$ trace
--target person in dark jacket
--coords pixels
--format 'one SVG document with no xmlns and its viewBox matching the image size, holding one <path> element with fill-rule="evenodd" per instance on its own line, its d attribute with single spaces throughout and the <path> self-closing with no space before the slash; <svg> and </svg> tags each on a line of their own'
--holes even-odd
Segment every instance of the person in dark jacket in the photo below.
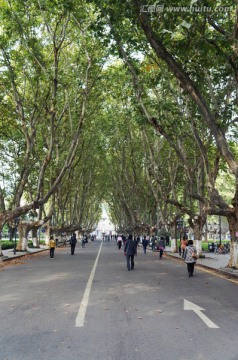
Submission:
<svg viewBox="0 0 238 360">
<path fill-rule="evenodd" d="M 166 246 L 169 246 L 170 239 L 168 235 L 166 237 Z"/>
<path fill-rule="evenodd" d="M 74 255 L 75 247 L 77 242 L 76 235 L 74 232 L 73 235 L 72 235 L 70 240 L 71 250 L 71 255 Z"/>
<path fill-rule="evenodd" d="M 146 249 L 148 245 L 148 239 L 147 241 L 146 236 L 144 236 L 142 241 L 143 251 L 144 249 L 144 254 L 146 254 Z"/>
<path fill-rule="evenodd" d="M 134 268 L 134 256 L 137 255 L 137 242 L 133 240 L 133 238 L 131 234 L 130 234 L 125 244 L 124 250 L 125 256 L 126 254 L 127 267 L 128 271 L 133 270 Z"/>
<path fill-rule="evenodd" d="M 161 236 L 161 237 L 158 244 L 159 248 L 160 256 L 158 257 L 162 258 L 164 249 L 165 249 L 165 240 L 163 236 Z"/>
</svg>

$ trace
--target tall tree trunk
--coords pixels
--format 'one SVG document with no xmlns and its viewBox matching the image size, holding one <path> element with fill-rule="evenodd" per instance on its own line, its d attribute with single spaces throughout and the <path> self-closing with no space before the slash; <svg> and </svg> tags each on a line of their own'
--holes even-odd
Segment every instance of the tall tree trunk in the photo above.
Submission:
<svg viewBox="0 0 238 360">
<path fill-rule="evenodd" d="M 231 235 L 230 257 L 228 265 L 228 267 L 234 268 L 238 268 L 238 180 L 236 183 L 236 192 L 234 197 L 232 201 L 232 205 L 234 206 L 234 211 L 231 216 L 228 216 L 227 218 L 229 226 L 230 235 Z"/>
<path fill-rule="evenodd" d="M 28 239 L 27 239 L 30 228 L 29 224 L 24 222 L 20 222 L 18 226 L 19 239 L 18 244 L 16 250 L 19 251 L 27 251 L 27 249 Z"/>
<path fill-rule="evenodd" d="M 3 255 L 2 250 L 2 240 L 0 238 L 0 257 L 4 256 Z"/>
<path fill-rule="evenodd" d="M 194 244 L 196 247 L 196 251 L 197 249 L 198 256 L 202 254 L 202 243 L 203 229 L 206 222 L 206 216 L 204 216 L 198 215 L 196 219 L 195 217 L 194 219 L 189 221 L 190 226 L 193 228 L 194 236 Z"/>
<path fill-rule="evenodd" d="M 33 246 L 35 247 L 39 247 L 39 239 L 37 235 L 38 227 L 33 227 L 32 230 L 32 238 Z"/>
<path fill-rule="evenodd" d="M 202 254 L 202 235 L 203 229 L 199 223 L 196 223 L 194 227 L 194 244 L 196 248 L 198 256 Z"/>
<path fill-rule="evenodd" d="M 230 252 L 230 258 L 228 263 L 228 267 L 233 268 L 237 268 L 238 266 L 238 235 L 237 222 L 236 218 L 232 216 L 228 218 L 229 230 L 231 235 Z"/>
<path fill-rule="evenodd" d="M 19 223 L 18 227 L 18 231 L 19 237 L 18 242 L 16 248 L 17 251 L 23 251 L 23 239 L 24 233 L 23 228 Z"/>
<path fill-rule="evenodd" d="M 0 257 L 4 256 L 3 255 L 2 250 L 2 239 L 3 227 L 4 223 L 0 223 L 0 234 L 1 232 L 0 241 Z"/>
</svg>

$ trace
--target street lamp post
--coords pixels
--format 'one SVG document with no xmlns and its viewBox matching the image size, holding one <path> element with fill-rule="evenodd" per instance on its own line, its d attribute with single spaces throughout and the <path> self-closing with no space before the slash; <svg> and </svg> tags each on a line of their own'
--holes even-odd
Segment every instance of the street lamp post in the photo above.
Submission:
<svg viewBox="0 0 238 360">
<path fill-rule="evenodd" d="M 184 219 L 180 218 L 176 220 L 177 224 L 177 228 L 179 231 L 179 239 L 181 243 L 181 229 L 183 229 L 183 220 Z M 176 236 L 176 252 L 178 248 L 177 243 L 177 233 Z"/>
<path fill-rule="evenodd" d="M 38 230 L 39 232 L 39 248 L 40 246 L 41 237 L 42 225 L 44 224 L 44 220 L 40 220 L 39 224 L 40 222 L 40 226 Z"/>
<path fill-rule="evenodd" d="M 15 231 L 15 235 L 14 248 L 14 256 L 16 253 L 16 237 L 17 227 L 19 223 L 19 221 L 20 221 L 18 217 L 17 216 L 14 220 L 15 228 L 14 227 Z"/>
<path fill-rule="evenodd" d="M 177 228 L 179 229 L 180 233 L 180 238 L 181 236 L 181 229 L 183 229 L 183 219 L 181 218 L 177 220 Z"/>
<path fill-rule="evenodd" d="M 221 247 L 221 217 L 219 214 L 219 241 Z"/>
</svg>

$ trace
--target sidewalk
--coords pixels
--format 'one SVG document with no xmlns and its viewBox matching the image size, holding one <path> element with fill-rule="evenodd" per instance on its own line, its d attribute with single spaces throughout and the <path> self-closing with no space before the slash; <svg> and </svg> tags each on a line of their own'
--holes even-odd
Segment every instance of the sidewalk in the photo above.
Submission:
<svg viewBox="0 0 238 360">
<path fill-rule="evenodd" d="M 23 256 L 38 253 L 49 249 L 49 247 L 45 245 L 40 245 L 40 248 L 28 248 L 27 251 L 23 252 L 21 251 L 17 251 L 15 255 L 13 249 L 2 250 L 3 256 L 4 257 L 0 258 L 0 261 L 7 261 L 12 260 L 23 257 Z"/>
</svg>

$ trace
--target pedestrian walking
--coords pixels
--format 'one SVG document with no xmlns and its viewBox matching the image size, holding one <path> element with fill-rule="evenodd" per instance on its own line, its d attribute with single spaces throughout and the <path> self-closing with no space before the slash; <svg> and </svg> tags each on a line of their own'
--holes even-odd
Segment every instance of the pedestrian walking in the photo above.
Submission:
<svg viewBox="0 0 238 360">
<path fill-rule="evenodd" d="M 122 235 L 122 240 L 125 247 L 126 240 L 126 236 L 124 235 Z"/>
<path fill-rule="evenodd" d="M 165 240 L 163 236 L 161 236 L 161 237 L 158 244 L 159 248 L 160 255 L 159 256 L 161 260 L 162 258 L 165 247 Z"/>
<path fill-rule="evenodd" d="M 185 250 L 185 254 L 184 257 L 185 261 L 187 264 L 187 269 L 189 277 L 193 276 L 194 270 L 194 266 L 196 262 L 197 256 L 197 252 L 195 246 L 193 246 L 193 241 L 191 240 L 189 240 L 187 246 Z"/>
<path fill-rule="evenodd" d="M 86 240 L 84 235 L 83 235 L 81 241 L 81 245 L 83 249 L 85 246 Z"/>
<path fill-rule="evenodd" d="M 178 252 L 179 250 L 179 255 L 182 256 L 181 244 L 181 240 L 179 243 Z"/>
<path fill-rule="evenodd" d="M 133 240 L 133 238 L 131 234 L 130 234 L 125 244 L 124 251 L 125 257 L 126 255 L 127 267 L 128 271 L 133 270 L 134 268 L 134 256 L 137 255 L 137 242 Z"/>
<path fill-rule="evenodd" d="M 181 241 L 181 252 L 180 256 L 181 254 L 184 259 L 185 250 L 188 243 L 187 237 L 185 235 Z"/>
<path fill-rule="evenodd" d="M 148 245 L 148 241 L 146 237 L 147 236 L 144 236 L 142 242 L 142 243 L 144 254 L 146 254 L 146 250 Z"/>
<path fill-rule="evenodd" d="M 50 237 L 49 243 L 50 253 L 50 258 L 54 258 L 54 253 L 56 245 L 53 235 L 51 236 Z"/>
<path fill-rule="evenodd" d="M 155 250 L 155 236 L 153 235 L 151 239 L 151 248 L 154 253 Z"/>
<path fill-rule="evenodd" d="M 166 238 L 166 246 L 169 246 L 170 240 L 169 235 L 167 235 Z"/>
<path fill-rule="evenodd" d="M 119 249 L 121 249 L 122 243 L 122 238 L 119 234 L 117 240 L 117 245 Z"/>
<path fill-rule="evenodd" d="M 76 245 L 77 241 L 76 235 L 74 232 L 73 235 L 72 235 L 70 240 L 71 250 L 71 255 L 74 255 Z"/>
</svg>

